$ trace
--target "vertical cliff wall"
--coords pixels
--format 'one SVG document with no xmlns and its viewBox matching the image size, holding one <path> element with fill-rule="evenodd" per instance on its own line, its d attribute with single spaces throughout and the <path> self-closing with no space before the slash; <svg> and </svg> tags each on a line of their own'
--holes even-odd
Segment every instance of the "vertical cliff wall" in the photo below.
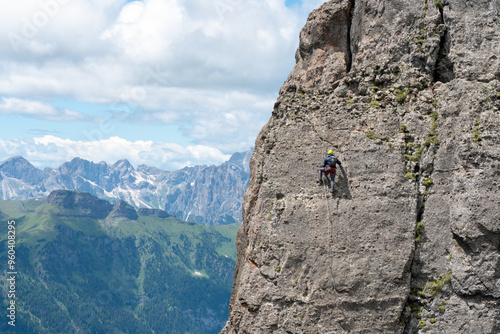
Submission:
<svg viewBox="0 0 500 334">
<path fill-rule="evenodd" d="M 455 1 L 435 0 L 336 0 L 327 2 L 311 13 L 300 35 L 300 45 L 296 54 L 297 63 L 281 90 L 271 118 L 258 136 L 251 164 L 251 181 L 244 198 L 243 221 L 237 237 L 238 255 L 228 321 L 223 333 L 500 333 L 500 110 L 500 0 Z M 336 180 L 337 190 L 333 196 L 316 184 L 317 170 L 328 150 L 332 148 L 343 163 Z"/>
</svg>

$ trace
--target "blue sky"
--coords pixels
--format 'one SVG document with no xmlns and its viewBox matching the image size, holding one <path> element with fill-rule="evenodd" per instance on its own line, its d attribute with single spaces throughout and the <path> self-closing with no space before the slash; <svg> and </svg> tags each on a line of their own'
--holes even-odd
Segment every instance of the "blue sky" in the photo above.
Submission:
<svg viewBox="0 0 500 334">
<path fill-rule="evenodd" d="M 302 1 L 300 0 L 286 0 L 285 3 L 285 4 L 287 7 L 300 6 L 302 5 Z"/>
<path fill-rule="evenodd" d="M 305 0 L 146 0 L 142 1 L 106 0 L 27 0 L 19 3 L 11 2 L 2 6 L 0 14 L 0 118 L 0 161 L 15 155 L 22 155 L 40 167 L 55 167 L 75 156 L 98 162 L 103 160 L 112 163 L 123 158 L 129 159 L 134 166 L 145 164 L 171 170 L 194 164 L 218 164 L 227 160 L 232 153 L 245 150 L 252 146 L 260 129 L 269 118 L 279 89 L 293 67 L 299 32 L 311 10 L 320 5 L 323 1 Z"/>
</svg>

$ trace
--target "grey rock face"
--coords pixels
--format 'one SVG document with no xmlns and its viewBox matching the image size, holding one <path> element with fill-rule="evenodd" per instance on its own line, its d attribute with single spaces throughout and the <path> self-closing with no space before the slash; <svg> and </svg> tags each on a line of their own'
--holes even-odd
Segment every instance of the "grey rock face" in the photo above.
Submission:
<svg viewBox="0 0 500 334">
<path fill-rule="evenodd" d="M 483 0 L 464 3 L 440 1 L 329 1 L 312 13 L 301 35 L 296 66 L 282 88 L 271 118 L 258 136 L 251 162 L 251 181 L 244 197 L 243 221 L 237 237 L 238 255 L 229 319 L 222 333 L 498 333 L 500 329 L 500 89 L 500 35 L 498 10 L 500 2 Z M 332 148 L 343 164 L 337 172 L 337 192 L 331 197 L 325 187 L 316 185 L 317 170 L 328 150 Z"/>
<path fill-rule="evenodd" d="M 284 88 L 288 89 L 292 91 L 296 89 L 295 83 L 299 85 L 303 88 L 309 89 L 319 87 L 327 88 L 345 75 L 351 65 L 350 38 L 350 13 L 353 8 L 352 1 L 346 0 L 341 1 L 328 2 L 323 5 L 320 10 L 313 11 L 310 15 L 306 24 L 300 34 L 300 44 L 295 56 L 297 64 L 291 73 Z"/>
<path fill-rule="evenodd" d="M 249 159 L 252 151 L 234 154 L 229 161 L 219 166 L 203 166 L 187 167 L 181 170 L 170 172 L 144 165 L 138 166 L 137 170 L 126 160 L 121 160 L 110 166 L 104 162 L 95 163 L 79 158 L 75 158 L 56 169 L 47 168 L 43 171 L 36 168 L 25 159 L 21 157 L 12 158 L 0 163 L 0 189 L 3 199 L 26 199 L 48 196 L 51 191 L 61 189 L 88 192 L 106 200 L 124 200 L 136 208 L 163 209 L 171 214 L 183 219 L 209 225 L 226 224 L 241 221 L 241 201 L 249 180 Z"/>
</svg>

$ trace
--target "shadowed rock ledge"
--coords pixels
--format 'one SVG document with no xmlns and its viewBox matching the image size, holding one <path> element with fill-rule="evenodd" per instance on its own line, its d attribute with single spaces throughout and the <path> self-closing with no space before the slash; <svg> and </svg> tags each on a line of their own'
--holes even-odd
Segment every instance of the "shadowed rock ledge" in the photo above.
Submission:
<svg viewBox="0 0 500 334">
<path fill-rule="evenodd" d="M 500 2 L 491 0 L 468 2 L 389 0 L 345 0 L 327 2 L 311 13 L 300 35 L 300 44 L 296 54 L 297 63 L 281 90 L 271 118 L 258 136 L 251 162 L 251 181 L 244 197 L 243 221 L 237 236 L 238 256 L 228 322 L 223 333 L 500 333 L 500 139 Z M 332 148 L 343 163 L 336 180 L 337 191 L 333 197 L 315 183 L 318 167 L 327 151 Z"/>
</svg>

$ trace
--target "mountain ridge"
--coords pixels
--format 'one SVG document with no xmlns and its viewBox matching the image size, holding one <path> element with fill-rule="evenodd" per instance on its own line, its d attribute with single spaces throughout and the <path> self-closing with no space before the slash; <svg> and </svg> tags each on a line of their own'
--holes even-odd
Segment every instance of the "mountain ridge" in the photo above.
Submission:
<svg viewBox="0 0 500 334">
<path fill-rule="evenodd" d="M 229 161 L 217 166 L 202 166 L 186 167 L 181 170 L 170 172 L 140 164 L 136 170 L 125 158 L 109 165 L 105 162 L 94 163 L 77 157 L 55 169 L 46 167 L 43 171 L 33 166 L 28 160 L 19 156 L 10 158 L 0 163 L 0 190 L 3 199 L 24 199 L 48 196 L 51 191 L 61 189 L 87 192 L 107 200 L 124 200 L 136 208 L 160 209 L 180 218 L 210 225 L 225 224 L 241 221 L 241 200 L 249 179 L 249 159 L 252 150 L 234 154 Z"/>
</svg>

